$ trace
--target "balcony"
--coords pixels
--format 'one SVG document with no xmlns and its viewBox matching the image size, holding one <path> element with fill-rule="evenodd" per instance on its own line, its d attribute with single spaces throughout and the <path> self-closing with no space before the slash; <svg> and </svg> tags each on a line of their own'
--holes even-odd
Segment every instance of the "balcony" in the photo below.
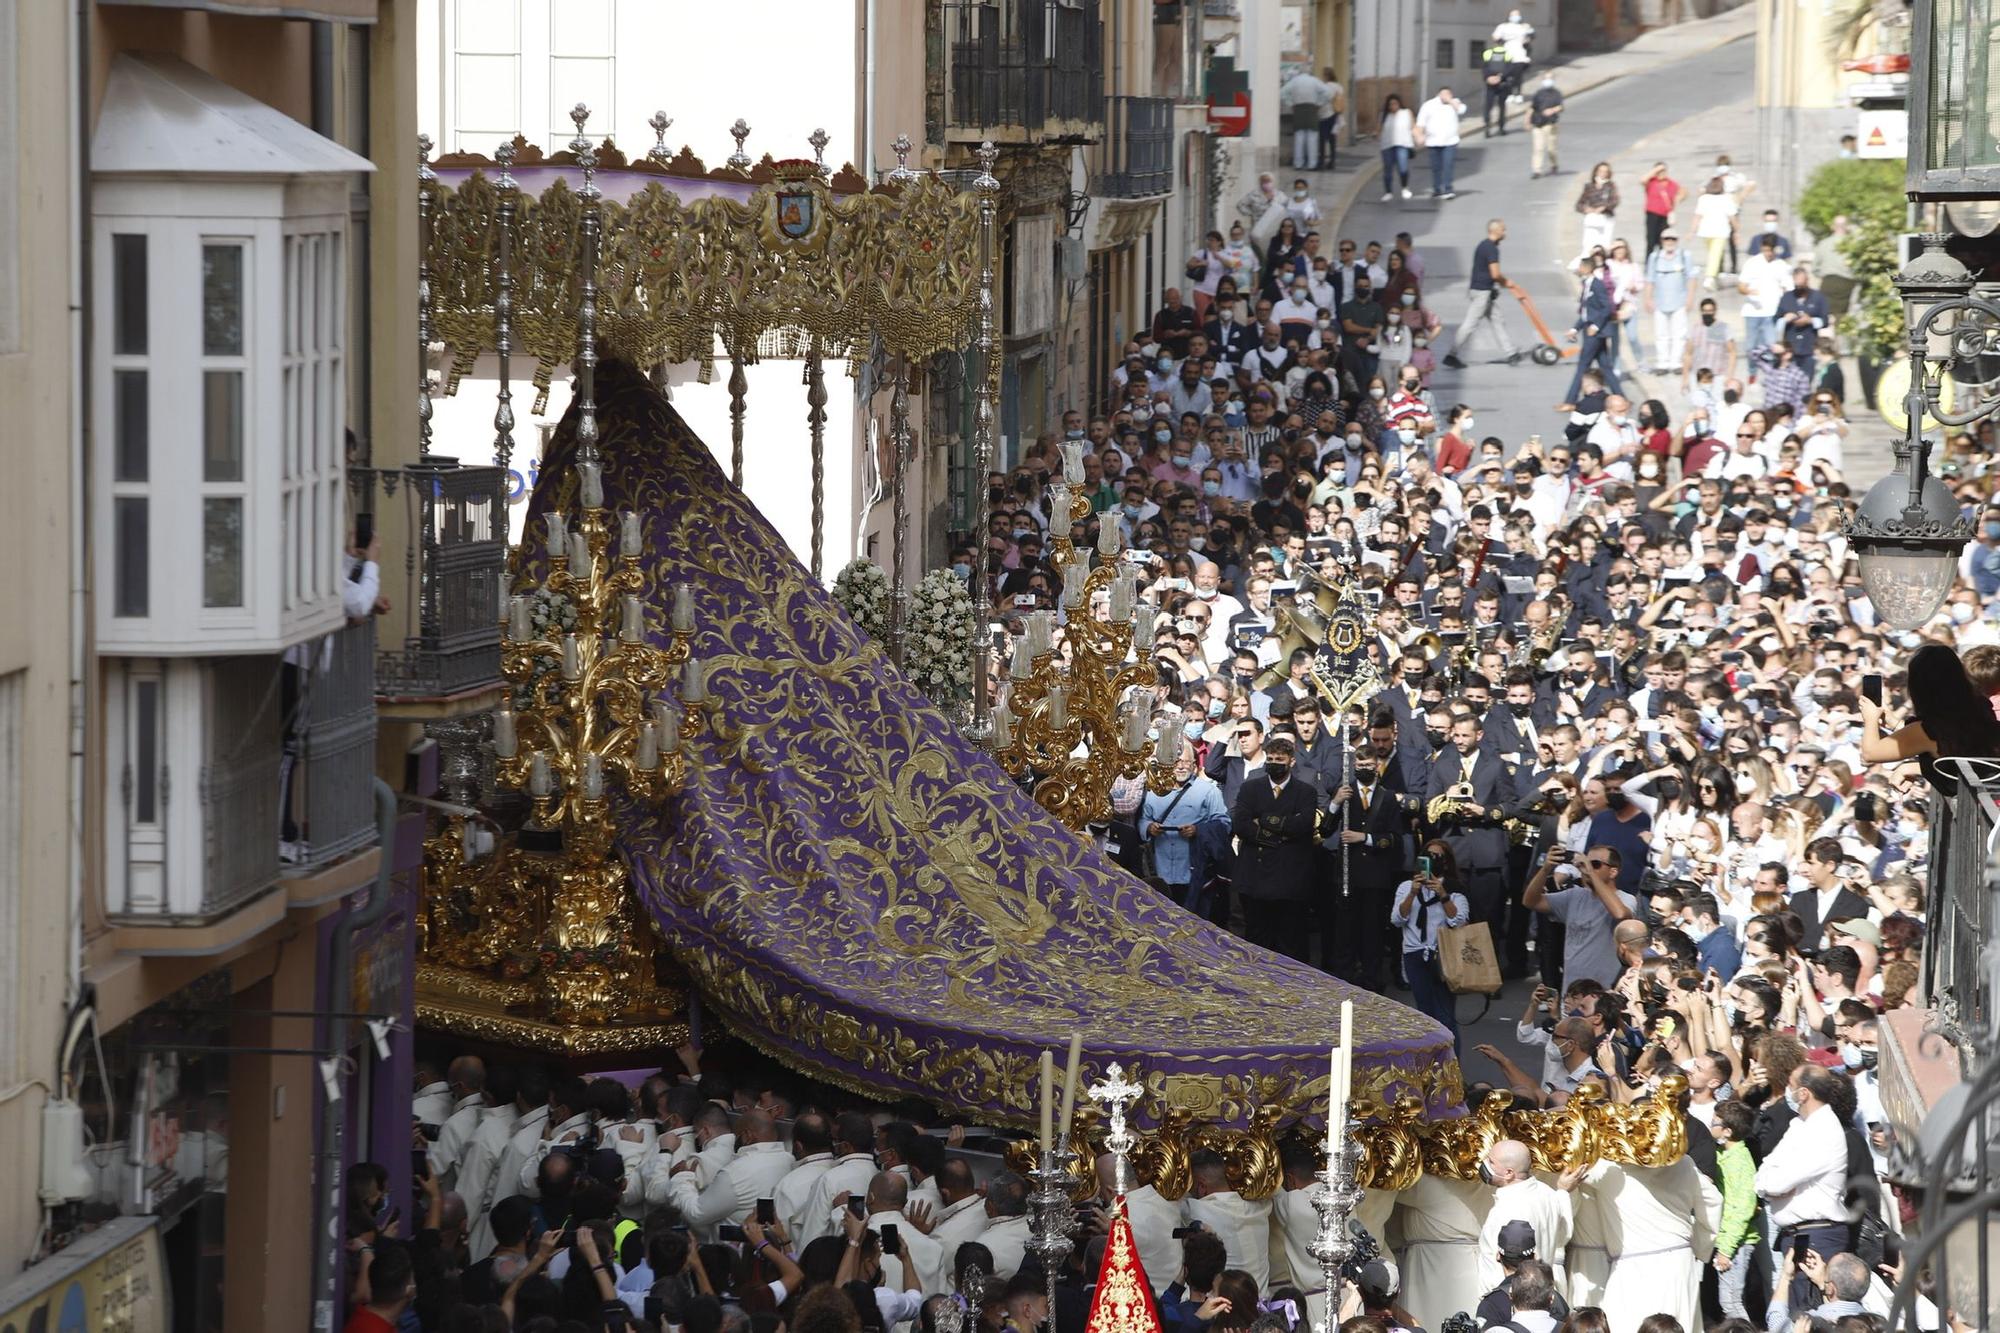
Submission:
<svg viewBox="0 0 2000 1333">
<path fill-rule="evenodd" d="M 401 531 L 413 534 L 414 559 L 400 571 L 384 566 L 383 590 L 393 595 L 400 587 L 400 604 L 410 616 L 410 631 L 398 642 L 383 644 L 375 656 L 375 692 L 383 703 L 448 703 L 497 689 L 500 683 L 499 626 L 506 545 L 506 473 L 498 467 L 461 467 L 447 459 L 402 469 L 349 469 L 352 511 L 395 518 Z"/>
<path fill-rule="evenodd" d="M 1117 96 L 1107 99 L 1105 144 L 1102 150 L 1102 169 L 1093 183 L 1092 192 L 1101 198 L 1132 199 L 1164 197 L 1173 191 L 1173 99 L 1161 97 Z"/>
<path fill-rule="evenodd" d="M 1098 0 L 1059 4 L 1057 0 L 999 0 L 995 3 L 944 0 L 942 22 L 947 55 L 946 137 L 949 142 L 975 143 L 988 138 L 997 143 L 1094 142 L 1100 134 L 1103 116 L 1103 31 Z"/>
<path fill-rule="evenodd" d="M 375 687 L 376 639 L 373 619 L 348 626 L 312 649 L 314 657 L 299 704 L 302 724 L 286 758 L 291 774 L 285 789 L 291 807 L 283 814 L 283 858 L 289 866 L 305 870 L 323 866 L 372 842 L 376 833 L 373 787 L 376 728 Z"/>
<path fill-rule="evenodd" d="M 1938 1012 L 1940 1031 L 1958 1047 L 1969 1063 L 1977 1062 L 1976 1035 L 1989 1030 L 1995 1019 L 1995 975 L 1982 955 L 2000 922 L 1994 918 L 1995 869 L 1989 862 L 1989 848 L 2000 803 L 2000 762 L 1958 759 L 1940 765 L 1961 778 L 1955 796 L 1932 798 L 1934 828 L 1929 881 L 1930 936 L 1925 945 L 1924 995 Z"/>
</svg>

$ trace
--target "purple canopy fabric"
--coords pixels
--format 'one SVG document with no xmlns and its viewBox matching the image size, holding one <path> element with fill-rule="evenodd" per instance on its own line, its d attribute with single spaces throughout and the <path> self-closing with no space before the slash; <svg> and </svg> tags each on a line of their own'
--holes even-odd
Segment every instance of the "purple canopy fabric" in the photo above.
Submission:
<svg viewBox="0 0 2000 1333">
<path fill-rule="evenodd" d="M 917 1097 L 991 1121 L 1025 1126 L 1035 1120 L 1039 1053 L 1083 1033 L 1085 1087 L 1116 1060 L 1149 1090 L 1133 1115 L 1148 1126 L 1170 1105 L 1218 1126 L 1243 1128 L 1259 1107 L 1321 1125 L 1341 999 L 1355 1000 L 1355 1095 L 1363 1110 L 1407 1093 L 1421 1097 L 1433 1115 L 1457 1114 L 1463 1087 L 1448 1034 L 1420 1013 L 1249 945 L 1165 900 L 1045 814 L 991 759 L 967 742 L 815 582 L 656 389 L 628 365 L 607 361 L 596 381 L 608 507 L 643 514 L 650 618 L 663 645 L 670 583 L 692 582 L 697 616 L 694 653 L 707 664 L 720 723 L 690 741 L 687 791 L 655 807 L 624 806 L 620 844 L 644 903 L 711 1010 L 750 1042 L 797 1069 L 874 1097 Z M 557 499 L 573 515 L 574 404 L 552 443 L 530 515 Z M 752 468 L 796 466 L 771 455 L 752 453 Z"/>
</svg>

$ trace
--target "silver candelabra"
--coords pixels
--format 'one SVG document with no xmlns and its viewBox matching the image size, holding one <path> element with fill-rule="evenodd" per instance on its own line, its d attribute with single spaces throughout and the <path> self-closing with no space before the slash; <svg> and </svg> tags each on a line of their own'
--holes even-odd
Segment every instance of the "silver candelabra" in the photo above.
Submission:
<svg viewBox="0 0 2000 1333">
<path fill-rule="evenodd" d="M 1320 1219 L 1319 1230 L 1308 1250 L 1320 1264 L 1325 1287 L 1326 1311 L 1317 1327 L 1317 1333 L 1333 1333 L 1338 1326 L 1342 1271 L 1357 1249 L 1351 1223 L 1365 1193 L 1357 1180 L 1362 1149 L 1357 1137 L 1361 1121 L 1350 1116 L 1338 1149 L 1329 1152 L 1327 1162 L 1316 1178 L 1320 1181 L 1310 1200 Z"/>
<path fill-rule="evenodd" d="M 1078 1217 L 1071 1196 L 1071 1166 L 1077 1155 L 1066 1147 L 1042 1152 L 1039 1168 L 1028 1173 L 1035 1187 L 1031 1195 L 1031 1231 L 1029 1246 L 1043 1263 L 1051 1324 L 1054 1316 L 1058 1275 L 1073 1246 L 1072 1235 Z"/>
</svg>

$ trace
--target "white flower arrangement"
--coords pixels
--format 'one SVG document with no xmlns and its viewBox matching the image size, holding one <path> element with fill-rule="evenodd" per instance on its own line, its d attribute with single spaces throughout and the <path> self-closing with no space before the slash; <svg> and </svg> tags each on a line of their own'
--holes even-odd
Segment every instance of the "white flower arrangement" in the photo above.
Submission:
<svg viewBox="0 0 2000 1333">
<path fill-rule="evenodd" d="M 855 558 L 837 575 L 832 592 L 836 601 L 864 634 L 879 641 L 887 639 L 891 593 L 888 577 L 881 567 L 864 558 Z"/>
<path fill-rule="evenodd" d="M 948 711 L 971 698 L 973 606 L 966 582 L 947 568 L 927 573 L 913 595 L 904 636 L 904 669 L 931 700 Z"/>
<path fill-rule="evenodd" d="M 536 640 L 549 639 L 560 640 L 564 634 L 574 632 L 579 624 L 576 604 L 566 595 L 541 588 L 529 595 L 531 637 Z M 559 670 L 559 659 L 548 654 L 534 659 L 532 679 L 516 688 L 515 702 L 517 709 L 532 706 L 543 678 Z"/>
</svg>

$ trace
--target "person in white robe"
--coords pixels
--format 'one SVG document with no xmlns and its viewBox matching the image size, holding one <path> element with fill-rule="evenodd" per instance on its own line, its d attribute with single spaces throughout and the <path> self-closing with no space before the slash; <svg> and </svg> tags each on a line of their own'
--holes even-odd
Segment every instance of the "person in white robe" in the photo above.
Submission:
<svg viewBox="0 0 2000 1333">
<path fill-rule="evenodd" d="M 1204 1159 L 1193 1168 L 1193 1190 L 1186 1202 L 1187 1217 L 1204 1226 L 1224 1242 L 1229 1266 L 1249 1274 L 1261 1292 L 1269 1285 L 1272 1199 L 1249 1200 L 1230 1187 L 1225 1167 L 1219 1159 Z"/>
<path fill-rule="evenodd" d="M 1559 1290 L 1566 1284 L 1567 1275 L 1560 1259 L 1569 1243 L 1572 1226 L 1571 1196 L 1534 1177 L 1531 1151 L 1525 1143 L 1507 1138 L 1490 1146 L 1484 1160 L 1494 1188 L 1491 1205 L 1481 1229 L 1479 1248 L 1484 1284 L 1489 1291 L 1507 1276 L 1499 1258 L 1499 1230 L 1509 1221 L 1521 1220 L 1533 1227 L 1538 1255 L 1546 1255 Z"/>
<path fill-rule="evenodd" d="M 1396 1216 L 1402 1239 L 1400 1266 L 1405 1305 L 1419 1326 L 1436 1330 L 1453 1313 L 1474 1311 L 1487 1286 L 1483 1285 L 1479 1252 L 1480 1227 L 1490 1207 L 1490 1190 L 1481 1182 L 1440 1177 L 1427 1172 L 1398 1196 Z"/>
<path fill-rule="evenodd" d="M 799 1237 L 808 1225 L 808 1211 L 819 1183 L 834 1163 L 831 1124 L 823 1114 L 815 1111 L 800 1115 L 793 1123 L 791 1139 L 792 1165 L 774 1188 L 772 1195 L 775 1213 L 792 1237 Z"/>
<path fill-rule="evenodd" d="M 876 1170 L 874 1151 L 875 1127 L 867 1116 L 857 1112 L 845 1112 L 835 1121 L 833 1151 L 836 1159 L 818 1183 L 799 1232 L 794 1234 L 794 1243 L 801 1247 L 820 1236 L 838 1234 L 842 1223 L 836 1214 L 843 1196 L 857 1200 L 863 1198 Z"/>
<path fill-rule="evenodd" d="M 990 1279 L 1003 1285 L 1018 1271 L 1026 1256 L 1030 1232 L 1027 1214 L 1028 1186 L 1025 1179 L 1012 1171 L 1002 1171 L 988 1181 L 985 1202 L 988 1224 L 978 1240 L 987 1247 L 993 1258 L 993 1271 L 988 1275 Z"/>
<path fill-rule="evenodd" d="M 1686 1156 L 1667 1167 L 1620 1166 L 1600 1160 L 1586 1171 L 1565 1174 L 1560 1181 L 1569 1188 L 1587 1188 L 1595 1198 L 1595 1221 L 1601 1236 L 1607 1272 L 1595 1303 L 1605 1310 L 1612 1333 L 1637 1333 L 1641 1322 L 1654 1313 L 1670 1314 L 1685 1330 L 1703 1327 L 1699 1295 L 1702 1268 L 1713 1250 L 1718 1218 L 1704 1200 L 1697 1166 Z M 1574 1238 L 1571 1247 L 1573 1271 L 1581 1267 Z"/>
<path fill-rule="evenodd" d="M 904 1212 L 909 1196 L 909 1184 L 906 1177 L 891 1170 L 878 1173 L 871 1182 L 867 1195 L 867 1228 L 880 1236 L 885 1226 L 895 1226 L 898 1237 L 898 1255 L 883 1254 L 883 1283 L 893 1290 L 905 1290 L 904 1265 L 913 1267 L 917 1287 L 927 1295 L 943 1294 L 951 1289 L 948 1273 L 942 1267 L 943 1247 L 936 1239 L 913 1226 Z"/>
<path fill-rule="evenodd" d="M 941 1246 L 940 1264 L 948 1278 L 956 1275 L 958 1249 L 965 1243 L 981 1240 L 989 1225 L 985 1198 L 979 1193 L 974 1175 L 968 1163 L 960 1158 L 951 1158 L 942 1166 L 936 1176 L 942 1206 L 933 1217 L 931 1235 Z"/>
<path fill-rule="evenodd" d="M 1310 1252 L 1319 1229 L 1319 1217 L 1311 1202 L 1319 1164 L 1314 1153 L 1295 1141 L 1287 1141 L 1281 1149 L 1282 1186 L 1273 1199 L 1271 1252 L 1272 1286 L 1288 1281 L 1306 1295 L 1310 1321 L 1317 1328 L 1325 1318 L 1325 1283 L 1318 1261 Z"/>
<path fill-rule="evenodd" d="M 794 1166 L 794 1160 L 777 1138 L 776 1129 L 769 1116 L 759 1110 L 745 1111 L 737 1120 L 738 1149 L 729 1163 L 721 1168 L 706 1186 L 697 1186 L 694 1171 L 669 1176 L 668 1201 L 702 1242 L 713 1242 L 721 1225 L 738 1224 L 753 1214 L 758 1198 L 775 1198 L 776 1187 Z"/>
<path fill-rule="evenodd" d="M 1182 1265 L 1182 1242 L 1172 1234 L 1184 1225 L 1184 1213 L 1180 1202 L 1166 1200 L 1151 1184 L 1137 1184 L 1128 1165 L 1124 1206 L 1141 1264 L 1157 1297 L 1176 1280 Z M 1098 1201 L 1108 1209 L 1115 1207 L 1117 1194 L 1115 1158 L 1106 1152 L 1097 1159 Z"/>
</svg>

